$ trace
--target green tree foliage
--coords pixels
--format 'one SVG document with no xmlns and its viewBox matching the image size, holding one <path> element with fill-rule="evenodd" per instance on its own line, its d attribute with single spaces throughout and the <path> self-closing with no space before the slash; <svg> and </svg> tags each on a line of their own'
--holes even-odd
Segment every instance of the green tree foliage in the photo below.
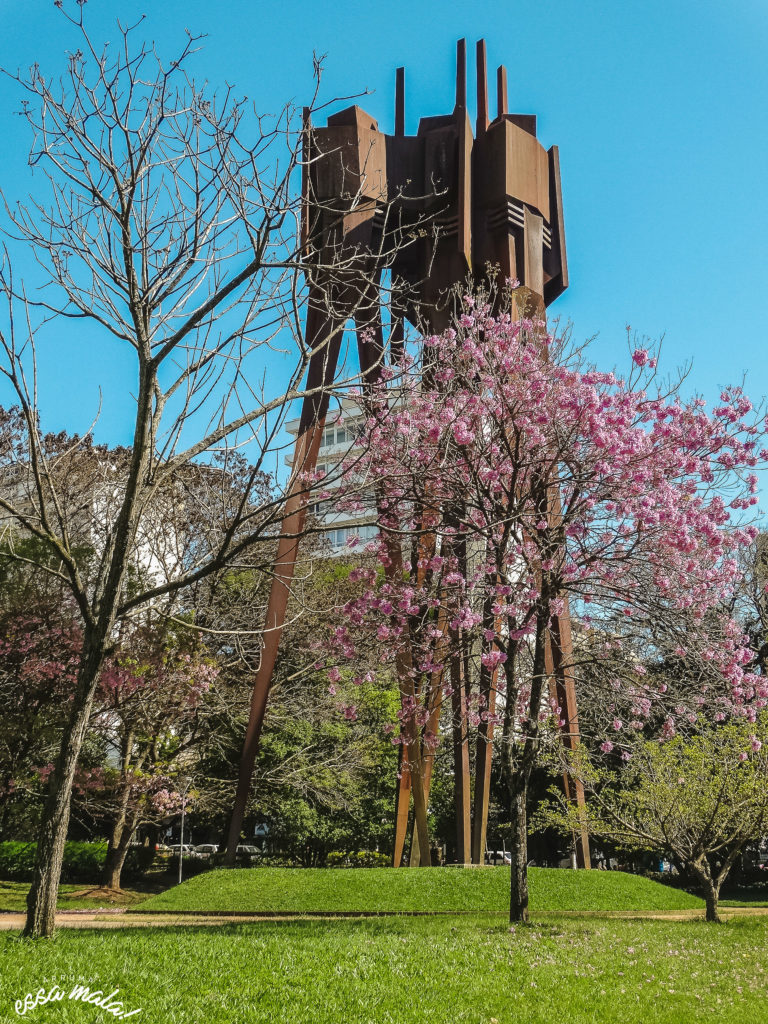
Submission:
<svg viewBox="0 0 768 1024">
<path fill-rule="evenodd" d="M 397 769 L 397 752 L 383 732 L 383 725 L 393 717 L 398 705 L 397 690 L 383 691 L 373 686 L 356 687 L 343 681 L 335 695 L 329 695 L 326 681 L 318 678 L 305 688 L 308 699 L 300 718 L 286 712 L 279 699 L 275 700 L 265 727 L 263 746 L 257 765 L 257 788 L 251 813 L 269 824 L 271 841 L 294 861 L 306 866 L 325 864 L 329 852 L 348 853 L 368 850 L 391 851 L 393 829 L 392 818 Z M 357 719 L 353 722 L 346 720 L 338 710 L 338 698 L 356 701 Z"/>
<path fill-rule="evenodd" d="M 627 849 L 647 850 L 671 856 L 695 876 L 705 898 L 707 920 L 716 922 L 720 889 L 746 843 L 761 838 L 768 829 L 768 758 L 762 742 L 768 731 L 765 719 L 758 726 L 742 722 L 708 727 L 690 737 L 677 736 L 667 742 L 645 742 L 638 746 L 623 767 L 608 766 L 583 749 L 569 759 L 569 770 L 583 780 L 587 794 L 588 827 L 591 835 Z M 541 810 L 537 817 L 538 824 L 553 824 L 566 833 L 578 826 L 578 811 L 558 795 L 555 804 Z"/>
<path fill-rule="evenodd" d="M 246 815 L 240 842 L 253 843 L 255 825 L 268 825 L 270 851 L 282 859 L 306 865 L 326 864 L 328 854 L 391 849 L 398 756 L 384 728 L 395 717 L 399 704 L 396 690 L 384 677 L 376 683 L 354 684 L 351 671 L 331 687 L 324 669 L 327 653 L 319 643 L 339 621 L 339 607 L 355 593 L 356 584 L 349 580 L 351 565 L 343 558 L 329 558 L 322 537 L 307 536 L 302 543 L 300 565 L 292 592 Z M 201 636 L 220 673 L 207 699 L 207 729 L 192 753 L 197 796 L 190 820 L 195 833 L 221 837 L 231 802 L 231 792 L 249 711 L 253 674 L 259 665 L 263 640 L 262 625 L 269 580 L 255 563 L 252 568 L 246 554 L 238 566 L 215 575 L 194 591 L 194 604 L 188 608 L 190 626 L 202 628 Z"/>
</svg>

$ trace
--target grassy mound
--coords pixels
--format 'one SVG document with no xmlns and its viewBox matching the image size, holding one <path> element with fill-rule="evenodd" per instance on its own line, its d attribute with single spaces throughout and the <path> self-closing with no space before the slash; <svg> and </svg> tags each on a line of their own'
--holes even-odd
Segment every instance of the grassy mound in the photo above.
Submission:
<svg viewBox="0 0 768 1024">
<path fill-rule="evenodd" d="M 498 867 L 481 869 L 424 868 L 420 869 L 292 869 L 266 868 L 213 871 L 196 877 L 143 903 L 138 909 L 149 912 L 169 911 L 294 913 L 307 912 L 369 912 L 392 913 L 425 912 L 503 912 L 508 908 L 509 868 Z M 670 911 L 702 907 L 701 899 L 635 875 L 619 872 L 585 871 L 533 868 L 529 870 L 530 908 L 534 911 Z"/>
</svg>

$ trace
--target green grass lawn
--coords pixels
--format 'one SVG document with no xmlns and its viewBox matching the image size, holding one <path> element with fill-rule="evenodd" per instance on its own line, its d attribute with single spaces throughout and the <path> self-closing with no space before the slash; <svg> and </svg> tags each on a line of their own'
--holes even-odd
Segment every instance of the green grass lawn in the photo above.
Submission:
<svg viewBox="0 0 768 1024">
<path fill-rule="evenodd" d="M 59 891 L 58 908 L 62 910 L 71 909 L 91 909 L 110 906 L 128 906 L 144 898 L 145 894 L 128 890 L 124 892 L 123 898 L 116 898 L 103 894 L 84 897 L 77 895 L 92 887 L 81 884 L 61 884 Z M 30 887 L 29 883 L 0 881 L 0 911 L 26 912 L 26 896 Z"/>
<path fill-rule="evenodd" d="M 768 1008 L 765 919 L 740 919 L 721 926 L 689 921 L 548 918 L 512 932 L 496 916 L 447 918 L 384 918 L 272 921 L 201 928 L 187 926 L 110 931 L 61 930 L 55 939 L 36 943 L 0 933 L 0 1022 L 18 1020 L 12 1004 L 26 993 L 58 982 L 67 993 L 77 980 L 108 993 L 117 988 L 127 1010 L 141 1009 L 134 1019 L 145 1024 L 473 1024 L 735 1024 L 766 1024 Z M 26 1020 L 101 1024 L 114 1019 L 103 1011 L 66 1000 L 30 1011 Z"/>
<path fill-rule="evenodd" d="M 420 869 L 293 869 L 265 868 L 211 871 L 143 902 L 137 909 L 144 911 L 267 912 L 372 912 L 457 911 L 474 913 L 507 910 L 509 901 L 509 867 L 475 869 L 424 868 Z M 642 877 L 618 872 L 580 871 L 534 868 L 529 870 L 530 902 L 533 911 L 606 911 L 671 910 L 701 908 L 703 901 L 685 892 L 673 889 Z"/>
</svg>

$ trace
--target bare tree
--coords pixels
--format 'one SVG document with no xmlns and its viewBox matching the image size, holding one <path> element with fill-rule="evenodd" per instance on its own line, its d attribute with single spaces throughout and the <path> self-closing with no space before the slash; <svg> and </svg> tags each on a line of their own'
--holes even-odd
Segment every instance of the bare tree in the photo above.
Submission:
<svg viewBox="0 0 768 1024">
<path fill-rule="evenodd" d="M 170 62 L 136 38 L 137 26 L 118 28 L 117 43 L 99 50 L 89 36 L 79 3 L 76 15 L 63 14 L 79 42 L 60 81 L 47 80 L 37 66 L 13 77 L 25 94 L 22 112 L 34 134 L 30 159 L 45 188 L 25 205 L 4 200 L 8 223 L 0 283 L 7 304 L 0 332 L 0 371 L 13 392 L 14 413 L 3 418 L 0 440 L 0 529 L 9 536 L 35 536 L 46 553 L 38 567 L 60 579 L 72 595 L 83 624 L 83 640 L 76 683 L 42 817 L 26 929 L 27 936 L 51 935 L 74 776 L 100 674 L 121 619 L 174 600 L 186 588 L 250 552 L 249 564 L 269 573 L 276 533 L 285 512 L 285 488 L 263 486 L 267 458 L 277 460 L 277 439 L 290 402 L 308 393 L 300 387 L 310 360 L 323 357 L 303 337 L 303 308 L 306 301 L 300 238 L 301 121 L 289 104 L 272 117 L 259 116 L 227 86 L 218 92 L 196 85 L 187 69 L 200 41 L 192 35 Z M 64 444 L 43 434 L 38 413 L 35 342 L 54 333 L 60 360 L 77 361 L 77 330 L 86 323 L 102 333 L 105 359 L 127 346 L 133 355 L 134 421 L 132 443 L 119 457 L 89 456 L 90 436 Z M 195 542 L 148 559 L 142 554 L 168 521 L 170 507 L 181 518 L 193 503 L 206 523 Z M 73 517 L 66 487 L 87 457 L 99 480 L 81 494 L 78 516 Z M 35 292 L 13 274 L 12 258 L 25 245 L 36 263 Z M 230 469 L 239 449 L 246 451 L 249 467 L 239 482 L 240 500 L 230 503 Z M 96 554 L 85 571 L 75 555 L 85 529 Z M 303 466 L 295 464 L 287 487 L 295 497 Z M 325 280 L 333 279 L 335 253 L 326 251 Z M 325 335 L 322 346 L 334 344 L 337 337 Z M 317 91 L 308 112 L 318 109 Z"/>
</svg>

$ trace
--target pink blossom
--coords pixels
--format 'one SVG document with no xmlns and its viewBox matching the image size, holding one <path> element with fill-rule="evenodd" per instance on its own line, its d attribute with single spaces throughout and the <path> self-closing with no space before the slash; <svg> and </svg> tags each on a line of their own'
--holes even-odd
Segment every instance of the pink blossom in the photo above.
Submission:
<svg viewBox="0 0 768 1024">
<path fill-rule="evenodd" d="M 488 668 L 493 669 L 497 666 L 507 661 L 507 654 L 497 650 L 491 650 L 493 651 L 484 652 L 481 657 L 482 664 Z"/>
<path fill-rule="evenodd" d="M 429 695 L 436 686 L 449 696 L 445 668 L 461 643 L 481 652 L 485 669 L 494 670 L 535 635 L 540 605 L 553 616 L 564 615 L 568 602 L 586 635 L 600 636 L 627 635 L 628 670 L 615 678 L 605 710 L 607 730 L 643 729 L 649 721 L 663 720 L 662 738 L 673 738 L 678 724 L 700 715 L 755 714 L 757 700 L 768 701 L 767 685 L 750 671 L 750 652 L 742 630 L 723 614 L 739 578 L 739 552 L 754 539 L 753 525 L 740 519 L 756 498 L 758 460 L 768 460 L 764 426 L 739 388 L 727 388 L 710 412 L 701 400 L 656 389 L 652 373 L 656 362 L 646 347 L 630 352 L 630 372 L 622 376 L 586 367 L 556 337 L 530 343 L 542 326 L 506 315 L 495 317 L 483 298 L 467 303 L 457 327 L 424 340 L 433 373 L 422 376 L 418 357 L 398 375 L 398 408 L 391 411 L 392 390 L 385 382 L 373 384 L 359 400 L 366 431 L 355 454 L 357 468 L 379 497 L 378 540 L 370 549 L 381 571 L 361 565 L 354 575 L 360 594 L 342 610 L 346 633 L 331 636 L 331 654 L 358 681 L 370 656 L 396 677 L 403 695 L 398 720 L 429 730 Z M 650 680 L 633 640 L 655 606 L 686 624 L 668 648 L 687 660 L 709 690 L 681 695 L 679 686 Z M 510 672 L 515 719 L 523 733 L 542 712 L 523 681 Z M 476 724 L 489 719 L 490 711 L 472 690 L 466 717 Z M 484 552 L 477 565 L 456 556 L 462 545 Z M 559 511 L 551 504 L 554 465 L 561 496 Z M 615 652 L 610 646 L 598 656 L 609 661 Z"/>
<path fill-rule="evenodd" d="M 649 361 L 649 354 L 648 349 L 642 348 L 637 348 L 632 354 L 632 360 L 637 366 L 642 367 L 646 365 Z"/>
</svg>

